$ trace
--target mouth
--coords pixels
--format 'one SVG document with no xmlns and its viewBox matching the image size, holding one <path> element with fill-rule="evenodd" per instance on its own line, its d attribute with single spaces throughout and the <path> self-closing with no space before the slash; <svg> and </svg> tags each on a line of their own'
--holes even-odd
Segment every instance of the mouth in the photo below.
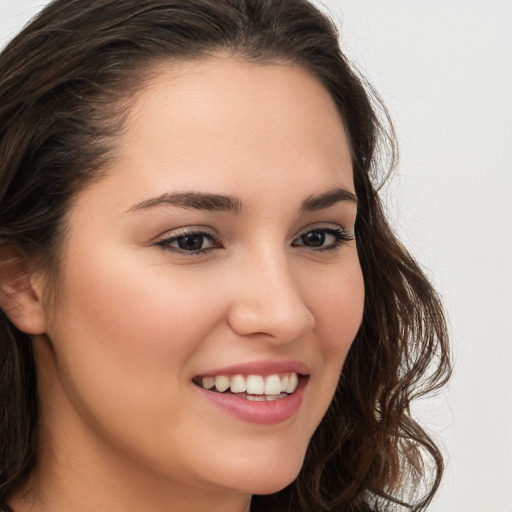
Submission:
<svg viewBox="0 0 512 512">
<path fill-rule="evenodd" d="M 309 377 L 295 372 L 267 375 L 248 375 L 238 374 L 230 376 L 226 375 L 206 376 L 195 376 L 192 382 L 199 387 L 212 392 L 227 395 L 235 395 L 240 398 L 250 401 L 261 402 L 266 402 L 280 400 L 286 398 L 297 390 L 301 382 Z"/>
</svg>

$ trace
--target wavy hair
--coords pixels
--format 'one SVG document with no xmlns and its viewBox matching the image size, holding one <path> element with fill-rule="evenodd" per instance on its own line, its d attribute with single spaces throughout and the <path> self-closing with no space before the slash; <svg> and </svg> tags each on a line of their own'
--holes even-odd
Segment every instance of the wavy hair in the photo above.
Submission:
<svg viewBox="0 0 512 512">
<path fill-rule="evenodd" d="M 133 96 L 144 87 L 159 61 L 202 59 L 222 53 L 254 62 L 284 62 L 302 67 L 314 75 L 332 96 L 349 135 L 358 205 L 356 236 L 366 293 L 362 324 L 348 356 L 331 406 L 311 440 L 301 472 L 294 482 L 274 495 L 253 497 L 252 511 L 351 512 L 396 510 L 398 503 L 414 511 L 425 510 L 438 487 L 444 466 L 439 448 L 411 416 L 410 400 L 440 387 L 449 376 L 450 366 L 446 326 L 440 301 L 418 265 L 390 231 L 377 190 L 397 158 L 393 130 L 384 108 L 373 90 L 353 68 L 339 47 L 339 34 L 333 22 L 306 0 L 54 0 L 0 53 L 0 249 L 9 245 L 57 276 L 64 233 L 63 218 L 76 193 L 101 174 L 113 151 Z M 0 500 L 24 482 L 36 463 L 38 420 L 37 380 L 30 337 L 16 329 L 0 311 Z"/>
</svg>

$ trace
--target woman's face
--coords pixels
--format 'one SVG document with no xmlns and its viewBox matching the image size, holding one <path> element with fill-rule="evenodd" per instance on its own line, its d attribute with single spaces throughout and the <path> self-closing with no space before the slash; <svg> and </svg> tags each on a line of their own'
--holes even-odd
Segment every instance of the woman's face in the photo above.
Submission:
<svg viewBox="0 0 512 512">
<path fill-rule="evenodd" d="M 114 163 L 107 174 L 80 193 L 70 210 L 56 306 L 47 304 L 47 335 L 35 340 L 43 408 L 41 468 L 48 453 L 56 475 L 63 460 L 83 479 L 120 482 L 159 480 L 175 492 L 230 490 L 239 493 L 267 493 L 279 490 L 293 480 L 300 469 L 309 440 L 330 404 L 344 360 L 362 320 L 364 284 L 353 237 L 356 206 L 348 141 L 331 97 L 315 78 L 299 68 L 279 64 L 260 65 L 221 57 L 201 62 L 161 65 L 153 80 L 137 98 L 117 147 Z"/>
</svg>

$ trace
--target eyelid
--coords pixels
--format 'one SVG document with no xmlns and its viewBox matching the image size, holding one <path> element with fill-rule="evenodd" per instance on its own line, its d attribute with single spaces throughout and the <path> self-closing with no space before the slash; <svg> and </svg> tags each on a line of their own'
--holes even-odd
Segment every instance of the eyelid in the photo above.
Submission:
<svg viewBox="0 0 512 512">
<path fill-rule="evenodd" d="M 168 238 L 185 236 L 193 234 L 203 234 L 207 236 L 215 237 L 215 230 L 207 226 L 199 225 L 194 225 L 190 226 L 185 226 L 173 229 L 167 230 L 156 238 L 161 239 L 166 239 Z"/>
<path fill-rule="evenodd" d="M 167 231 L 156 240 L 155 245 L 161 248 L 175 253 L 179 255 L 187 256 L 200 255 L 215 249 L 223 248 L 222 242 L 217 233 L 211 233 L 211 228 L 203 226 L 186 226 Z M 317 251 L 336 250 L 345 243 L 354 239 L 354 235 L 339 224 L 327 223 L 318 223 L 306 226 L 298 232 L 291 243 L 292 247 L 303 247 L 310 250 Z M 202 247 L 196 250 L 175 246 L 174 243 L 188 236 L 197 236 L 209 241 L 208 247 Z M 321 232 L 335 239 L 329 243 L 317 246 L 309 245 L 300 239 L 304 236 L 314 231 Z"/>
<path fill-rule="evenodd" d="M 171 251 L 181 255 L 189 256 L 201 254 L 213 249 L 221 247 L 220 240 L 217 235 L 209 231 L 207 227 L 201 226 L 187 226 L 168 231 L 159 237 L 155 243 L 155 244 L 163 249 Z M 211 247 L 202 248 L 196 251 L 190 250 L 190 251 L 170 245 L 175 241 L 181 238 L 194 235 L 203 237 L 212 243 Z"/>
<path fill-rule="evenodd" d="M 292 242 L 292 247 L 303 247 L 312 251 L 318 252 L 327 251 L 334 251 L 338 249 L 347 242 L 354 240 L 354 235 L 339 224 L 313 224 L 308 226 L 307 226 L 299 232 Z M 315 231 L 326 233 L 335 238 L 334 243 L 318 246 L 309 246 L 304 243 L 296 243 L 301 240 L 301 238 L 307 234 Z"/>
<path fill-rule="evenodd" d="M 320 231 L 324 230 L 327 231 L 340 232 L 349 239 L 354 239 L 354 235 L 352 231 L 347 229 L 340 224 L 330 223 L 315 223 L 317 224 L 312 224 L 305 227 L 298 232 L 294 239 L 296 239 L 311 231 L 315 231 L 316 230 Z"/>
</svg>

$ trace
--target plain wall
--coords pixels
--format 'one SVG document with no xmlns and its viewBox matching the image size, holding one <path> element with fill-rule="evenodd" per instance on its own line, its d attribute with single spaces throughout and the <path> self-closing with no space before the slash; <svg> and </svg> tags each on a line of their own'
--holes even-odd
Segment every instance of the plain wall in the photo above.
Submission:
<svg viewBox="0 0 512 512">
<path fill-rule="evenodd" d="M 342 46 L 377 89 L 391 112 L 399 139 L 401 159 L 397 174 L 385 192 L 390 217 L 401 238 L 423 266 L 444 299 L 451 328 L 455 368 L 453 379 L 439 397 L 423 400 L 415 410 L 447 453 L 447 470 L 441 489 L 429 510 L 433 512 L 512 512 L 509 494 L 512 484 L 512 212 L 510 197 L 512 193 L 512 0 L 323 0 L 322 4 L 341 26 Z M 0 47 L 44 4 L 44 0 L 0 0 Z"/>
</svg>

